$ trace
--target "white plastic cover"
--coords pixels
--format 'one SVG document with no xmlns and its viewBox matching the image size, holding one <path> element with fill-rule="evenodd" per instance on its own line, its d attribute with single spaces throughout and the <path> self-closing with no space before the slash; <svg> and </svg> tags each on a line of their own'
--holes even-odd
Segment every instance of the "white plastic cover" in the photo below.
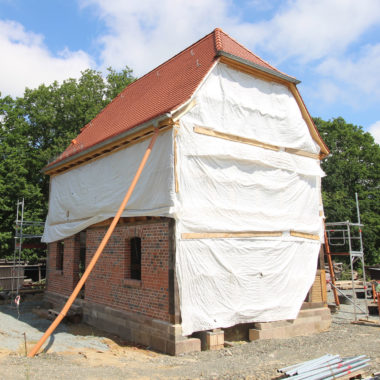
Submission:
<svg viewBox="0 0 380 380">
<path fill-rule="evenodd" d="M 58 175 L 52 177 L 49 204 L 49 211 L 42 240 L 47 243 L 59 240 L 77 233 L 91 225 L 107 219 L 115 215 L 130 185 L 142 158 L 149 144 L 149 139 L 133 146 Z M 173 131 L 168 131 L 158 137 L 153 150 L 131 197 L 127 207 L 121 216 L 170 216 L 173 203 Z"/>
<path fill-rule="evenodd" d="M 283 147 L 291 147 L 315 153 L 319 153 L 319 147 L 312 139 L 294 98 L 286 87 L 260 80 L 222 65 L 217 65 L 196 95 L 196 106 L 182 118 L 177 136 L 179 191 L 176 198 L 177 260 L 176 266 L 180 297 L 183 335 L 197 331 L 256 321 L 264 322 L 296 318 L 303 301 L 315 278 L 320 242 L 290 236 L 291 230 L 319 235 L 321 230 L 322 220 L 319 215 L 320 202 L 320 177 L 324 175 L 318 160 L 290 154 L 283 151 L 278 152 L 240 143 L 195 133 L 194 126 L 204 126 L 217 131 L 250 138 Z M 242 231 L 284 231 L 283 236 L 270 238 L 182 239 L 181 233 L 237 232 Z"/>
<path fill-rule="evenodd" d="M 286 86 L 261 80 L 218 63 L 195 94 L 196 106 L 181 118 L 176 138 L 178 167 L 174 168 L 174 134 L 170 131 L 160 136 L 128 206 L 122 216 L 153 215 L 170 216 L 176 219 L 176 267 L 180 298 L 183 335 L 197 331 L 255 321 L 269 321 L 295 318 L 314 279 L 320 242 L 290 236 L 290 230 L 321 235 L 320 198 L 320 178 L 324 175 L 317 160 L 287 153 L 274 151 L 195 133 L 194 126 L 204 126 L 218 131 L 246 137 L 273 144 L 318 153 L 320 148 L 312 139 L 295 100 Z M 148 143 L 146 141 L 52 178 L 49 213 L 43 239 L 48 242 L 64 238 L 114 215 L 130 183 Z M 241 232 L 248 231 L 283 231 L 282 237 L 264 238 L 182 239 L 182 233 Z M 173 173 L 176 169 L 179 181 L 179 192 L 175 194 Z"/>
</svg>

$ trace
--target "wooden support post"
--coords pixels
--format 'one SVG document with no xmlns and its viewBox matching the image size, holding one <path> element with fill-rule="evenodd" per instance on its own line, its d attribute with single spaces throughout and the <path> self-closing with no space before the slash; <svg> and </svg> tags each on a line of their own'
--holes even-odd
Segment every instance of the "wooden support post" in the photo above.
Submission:
<svg viewBox="0 0 380 380">
<path fill-rule="evenodd" d="M 340 306 L 340 303 L 338 295 L 336 288 L 336 284 L 335 275 L 332 262 L 330 249 L 329 247 L 327 234 L 325 229 L 325 252 L 327 256 L 330 274 L 330 280 L 333 285 L 332 288 L 336 305 L 336 306 Z"/>
</svg>

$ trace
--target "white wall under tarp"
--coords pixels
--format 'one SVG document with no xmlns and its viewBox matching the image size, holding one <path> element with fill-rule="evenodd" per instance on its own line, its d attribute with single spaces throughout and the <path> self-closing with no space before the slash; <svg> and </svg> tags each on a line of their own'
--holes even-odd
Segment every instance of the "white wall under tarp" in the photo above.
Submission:
<svg viewBox="0 0 380 380">
<path fill-rule="evenodd" d="M 77 233 L 91 225 L 107 219 L 115 215 L 130 185 L 142 158 L 149 144 L 149 139 L 133 146 L 58 175 L 51 178 L 51 186 L 49 202 L 49 211 L 42 240 L 48 243 L 62 239 Z M 127 209 L 123 211 L 122 217 L 135 216 L 168 216 L 172 214 L 174 186 L 173 173 L 173 131 L 167 131 L 158 137 L 153 150 L 131 197 Z"/>
<path fill-rule="evenodd" d="M 290 230 L 321 236 L 322 220 L 320 216 L 320 178 L 324 175 L 318 160 L 287 153 L 283 150 L 275 151 L 196 133 L 193 127 L 202 126 L 221 132 L 253 139 L 285 148 L 292 148 L 319 154 L 319 146 L 314 142 L 293 96 L 286 86 L 261 80 L 229 68 L 223 64 L 217 64 L 194 95 L 196 106 L 181 118 L 176 135 L 170 130 L 159 137 L 123 216 L 149 215 L 174 217 L 176 221 L 176 269 L 179 288 L 183 335 L 188 335 L 195 331 L 230 326 L 240 323 L 259 321 L 269 321 L 295 318 L 315 276 L 320 242 L 291 236 Z M 50 242 L 65 238 L 114 215 L 118 208 L 149 142 L 145 141 L 52 178 L 49 211 L 43 241 Z M 250 231 L 280 231 L 283 235 L 276 237 L 240 238 L 182 238 L 182 233 L 230 233 Z M 178 175 L 179 191 L 174 190 L 174 172 Z M 174 167 L 174 153 L 178 164 Z"/>
<path fill-rule="evenodd" d="M 320 179 L 324 174 L 320 167 L 319 160 L 278 151 L 267 150 L 259 147 L 200 134 L 194 132 L 194 126 L 203 126 L 219 132 L 246 137 L 285 148 L 289 147 L 319 154 L 319 147 L 312 139 L 294 98 L 287 87 L 257 79 L 221 64 L 215 67 L 196 95 L 196 106 L 182 118 L 178 129 L 177 140 L 179 191 L 176 195 L 177 262 L 176 266 L 180 297 L 183 335 L 188 335 L 195 331 L 232 326 L 236 324 L 258 321 L 264 322 L 295 318 L 315 278 L 320 242 L 290 236 L 290 230 L 319 235 L 321 230 L 320 203 Z M 250 231 L 282 231 L 283 235 L 279 237 L 246 238 L 182 239 L 182 233 L 229 233 Z"/>
</svg>

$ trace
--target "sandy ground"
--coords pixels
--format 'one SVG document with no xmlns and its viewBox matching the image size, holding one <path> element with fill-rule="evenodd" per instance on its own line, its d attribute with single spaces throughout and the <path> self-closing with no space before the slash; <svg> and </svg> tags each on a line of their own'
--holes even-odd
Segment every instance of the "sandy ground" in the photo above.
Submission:
<svg viewBox="0 0 380 380">
<path fill-rule="evenodd" d="M 380 325 L 352 325 L 353 315 L 351 306 L 342 305 L 341 311 L 333 316 L 333 323 L 330 331 L 321 334 L 274 341 L 244 342 L 235 342 L 219 351 L 208 351 L 172 357 L 158 353 L 142 347 L 130 345 L 115 337 L 83 324 L 61 324 L 50 341 L 45 346 L 44 352 L 31 359 L 25 357 L 25 335 L 28 351 L 37 342 L 51 322 L 43 318 L 47 315 L 39 309 L 40 297 L 32 297 L 21 302 L 20 313 L 8 304 L 0 305 L 0 379 L 180 379 L 273 379 L 279 376 L 277 368 L 316 358 L 328 353 L 346 356 L 366 355 L 371 358 L 371 366 L 367 373 L 380 371 Z"/>
</svg>

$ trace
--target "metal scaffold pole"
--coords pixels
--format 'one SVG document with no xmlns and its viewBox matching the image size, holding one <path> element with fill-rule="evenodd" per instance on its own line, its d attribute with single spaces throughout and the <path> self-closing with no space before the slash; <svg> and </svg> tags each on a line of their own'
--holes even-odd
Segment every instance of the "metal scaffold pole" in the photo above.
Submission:
<svg viewBox="0 0 380 380">
<path fill-rule="evenodd" d="M 25 244 L 26 247 L 25 239 L 42 238 L 42 229 L 44 225 L 44 222 L 38 221 L 25 220 L 25 201 L 23 197 L 21 201 L 17 199 L 16 208 L 15 231 L 14 239 L 15 243 L 13 254 L 13 258 L 10 270 L 10 278 L 11 304 L 13 301 L 15 295 L 19 299 L 20 289 L 22 288 L 24 280 L 24 268 L 22 260 L 22 252 Z"/>
<path fill-rule="evenodd" d="M 338 291 L 353 303 L 354 311 L 354 318 L 357 322 L 357 310 L 358 308 L 363 311 L 359 306 L 357 300 L 356 289 L 354 274 L 354 264 L 359 260 L 361 264 L 363 277 L 363 283 L 365 303 L 365 313 L 368 320 L 367 286 L 365 270 L 363 242 L 362 237 L 362 230 L 363 224 L 361 224 L 358 195 L 356 192 L 355 195 L 356 207 L 358 223 L 352 223 L 348 220 L 344 222 L 333 222 L 325 223 L 326 227 L 325 229 L 327 239 L 326 241 L 328 258 L 330 264 L 332 255 L 349 256 L 351 277 L 352 293 L 352 301 L 340 291 Z M 339 246 L 343 249 L 347 248 L 347 252 L 337 251 L 332 253 L 330 247 Z M 330 266 L 331 277 L 335 278 L 334 270 L 331 262 Z M 332 283 L 333 289 L 337 289 L 334 283 Z"/>
</svg>

